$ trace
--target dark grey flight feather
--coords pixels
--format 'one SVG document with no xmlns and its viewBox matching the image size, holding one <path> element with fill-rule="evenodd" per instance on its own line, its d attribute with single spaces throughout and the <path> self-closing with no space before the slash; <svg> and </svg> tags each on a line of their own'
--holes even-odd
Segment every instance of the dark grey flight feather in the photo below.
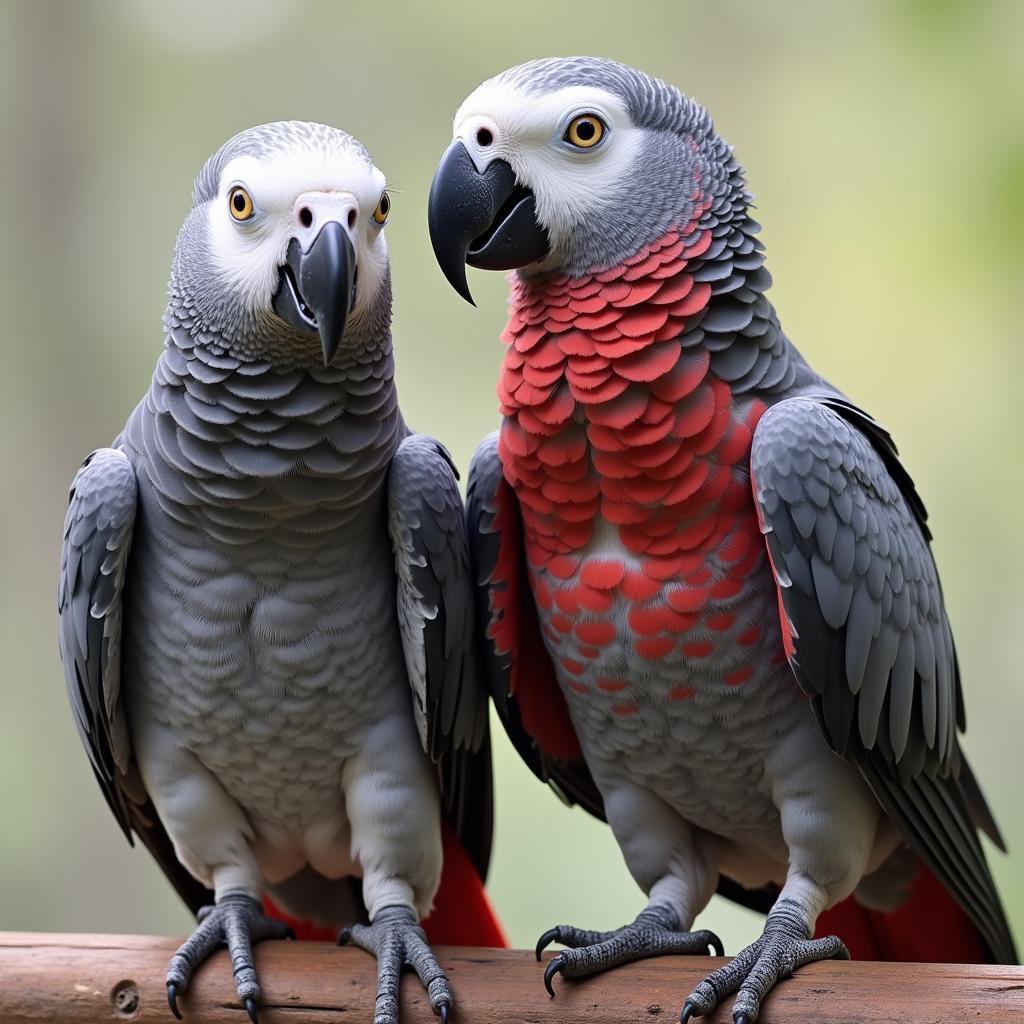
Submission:
<svg viewBox="0 0 1024 1024">
<path fill-rule="evenodd" d="M 478 682 L 478 665 L 473 645 L 474 597 L 469 578 L 470 555 L 463 507 L 457 484 L 457 471 L 447 451 L 435 439 L 415 434 L 404 439 L 395 454 L 388 476 L 389 525 L 398 580 L 398 617 L 412 691 L 417 724 L 426 751 L 439 767 L 444 808 L 482 877 L 486 876 L 491 844 L 491 775 L 486 689 Z"/>
<path fill-rule="evenodd" d="M 769 408 L 756 427 L 751 452 L 751 472 L 766 538 L 793 638 L 792 665 L 832 749 L 859 767 L 876 797 L 915 850 L 964 907 L 999 962 L 1016 962 L 1014 946 L 975 827 L 981 827 L 1000 846 L 1001 838 L 957 742 L 964 723 L 959 667 L 925 522 L 926 512 L 886 430 L 849 402 L 830 397 L 788 399 Z"/>
<path fill-rule="evenodd" d="M 133 765 L 131 746 L 121 694 L 122 599 L 136 513 L 137 491 L 135 471 L 121 451 L 100 448 L 87 458 L 76 475 L 71 488 L 65 526 L 58 591 L 59 641 L 68 693 L 76 725 L 102 793 L 130 844 L 137 833 L 179 894 L 194 913 L 213 900 L 213 895 L 183 868 Z"/>
</svg>

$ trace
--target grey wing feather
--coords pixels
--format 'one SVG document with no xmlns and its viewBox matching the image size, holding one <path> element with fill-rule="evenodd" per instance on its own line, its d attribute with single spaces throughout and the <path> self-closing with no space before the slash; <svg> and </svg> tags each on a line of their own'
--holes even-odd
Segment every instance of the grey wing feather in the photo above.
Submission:
<svg viewBox="0 0 1024 1024">
<path fill-rule="evenodd" d="M 443 803 L 452 822 L 483 878 L 489 861 L 492 826 L 491 771 L 486 690 L 480 680 L 474 646 L 474 608 L 465 517 L 454 465 L 442 445 L 427 436 L 414 434 L 404 439 L 395 454 L 388 479 L 389 523 L 398 583 L 397 611 L 417 724 L 425 750 L 439 767 Z"/>
<path fill-rule="evenodd" d="M 65 526 L 58 591 L 59 641 L 68 694 L 76 724 L 97 780 L 114 815 L 131 844 L 133 832 L 138 834 L 187 904 L 195 911 L 213 896 L 182 867 L 134 768 L 129 732 L 121 698 L 122 599 L 136 513 L 137 490 L 135 472 L 125 454 L 115 449 L 98 449 L 87 458 L 73 480 Z"/>
<path fill-rule="evenodd" d="M 925 523 L 925 511 L 887 433 L 867 415 L 841 398 L 803 398 L 785 400 L 766 411 L 755 430 L 751 453 L 753 487 L 792 642 L 790 662 L 813 707 L 827 741 L 838 754 L 857 764 L 879 801 L 916 851 L 971 915 L 997 961 L 1016 962 L 1012 940 L 976 831 L 976 823 L 1000 842 L 992 817 L 959 749 L 958 734 L 964 725 L 963 702 L 955 649 Z"/>
</svg>

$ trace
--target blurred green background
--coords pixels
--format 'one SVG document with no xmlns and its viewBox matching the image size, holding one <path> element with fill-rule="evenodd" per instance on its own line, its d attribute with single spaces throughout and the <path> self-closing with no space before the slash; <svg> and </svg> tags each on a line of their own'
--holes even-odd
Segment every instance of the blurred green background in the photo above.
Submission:
<svg viewBox="0 0 1024 1024">
<path fill-rule="evenodd" d="M 211 2 L 213 0 L 0 3 L 0 196 L 2 313 L 0 567 L 0 928 L 184 933 L 188 917 L 143 850 L 129 850 L 103 802 L 71 724 L 55 642 L 55 585 L 67 485 L 83 456 L 115 435 L 147 383 L 161 344 L 160 318 L 174 237 L 188 206 L 192 179 L 209 153 L 234 132 L 255 123 L 291 117 L 336 123 L 364 141 L 396 191 L 389 234 L 396 293 L 396 342 L 402 403 L 413 425 L 443 438 L 464 468 L 477 440 L 494 426 L 505 287 L 500 275 L 473 275 L 476 311 L 454 296 L 433 263 L 425 228 L 426 190 L 460 100 L 483 78 L 530 57 L 583 52 L 615 57 L 670 80 L 705 103 L 745 164 L 758 202 L 782 323 L 813 364 L 890 426 L 928 504 L 967 689 L 969 751 L 1014 853 L 993 865 L 1019 935 L 1024 938 L 1024 831 L 1020 747 L 1024 710 L 1020 640 L 1024 627 L 1024 487 L 1021 470 L 1024 283 L 1024 4 L 1016 2 L 788 2 L 472 3 Z M 533 782 L 501 734 L 497 739 L 497 837 L 491 878 L 493 897 L 517 945 L 559 920 L 605 928 L 630 919 L 643 903 L 607 831 Z M 734 950 L 757 933 L 756 919 L 716 901 L 702 919 Z"/>
</svg>

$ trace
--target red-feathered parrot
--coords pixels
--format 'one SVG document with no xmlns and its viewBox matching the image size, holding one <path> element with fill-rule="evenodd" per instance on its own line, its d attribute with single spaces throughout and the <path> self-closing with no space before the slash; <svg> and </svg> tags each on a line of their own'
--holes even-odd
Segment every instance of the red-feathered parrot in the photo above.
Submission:
<svg viewBox="0 0 1024 1024">
<path fill-rule="evenodd" d="M 469 478 L 470 518 L 496 705 L 514 743 L 536 773 L 609 823 L 648 905 L 632 924 L 605 934 L 561 925 L 541 938 L 566 946 L 545 972 L 576 977 L 659 952 L 703 952 L 718 939 L 690 929 L 716 888 L 770 908 L 762 936 L 688 995 L 681 1019 L 704 1015 L 735 990 L 735 1024 L 753 1022 L 770 987 L 803 963 L 849 954 L 907 959 L 1017 959 L 1010 932 L 979 841 L 979 828 L 1001 846 L 998 830 L 958 745 L 964 712 L 957 661 L 921 502 L 886 430 L 812 370 L 786 337 L 766 294 L 770 284 L 741 168 L 701 107 L 664 82 L 607 59 L 535 60 L 486 81 L 462 105 L 429 198 L 430 231 L 438 261 L 452 285 L 468 299 L 465 266 L 515 270 L 498 393 L 503 424 L 478 449 Z"/>
</svg>

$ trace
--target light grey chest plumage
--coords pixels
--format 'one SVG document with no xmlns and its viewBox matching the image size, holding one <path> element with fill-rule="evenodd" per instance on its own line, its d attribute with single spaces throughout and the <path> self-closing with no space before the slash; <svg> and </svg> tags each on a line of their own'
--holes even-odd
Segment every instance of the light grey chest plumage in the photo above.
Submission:
<svg viewBox="0 0 1024 1024">
<path fill-rule="evenodd" d="M 781 654 L 773 589 L 769 580 L 726 599 L 709 602 L 691 627 L 674 638 L 672 649 L 650 658 L 635 633 L 634 603 L 621 597 L 601 619 L 614 623 L 620 642 L 590 648 L 576 633 L 557 630 L 558 616 L 541 614 L 546 642 L 577 733 L 592 771 L 603 789 L 625 782 L 653 793 L 693 825 L 733 841 L 774 848 L 782 841 L 778 810 L 773 801 L 767 762 L 780 737 L 803 722 L 814 728 L 809 705 Z M 575 583 L 548 577 L 548 583 L 554 593 Z M 597 550 L 592 557 L 607 558 L 610 552 Z"/>
<path fill-rule="evenodd" d="M 140 502 L 130 579 L 125 651 L 128 702 L 142 701 L 200 760 L 251 816 L 288 828 L 310 823 L 338 803 L 341 765 L 356 751 L 370 723 L 389 713 L 411 715 L 395 612 L 395 580 L 384 505 L 387 467 L 404 428 L 395 403 L 390 352 L 373 362 L 324 371 L 259 369 L 187 360 L 171 346 L 160 360 L 149 395 L 134 413 L 122 442 L 139 475 Z"/>
</svg>

